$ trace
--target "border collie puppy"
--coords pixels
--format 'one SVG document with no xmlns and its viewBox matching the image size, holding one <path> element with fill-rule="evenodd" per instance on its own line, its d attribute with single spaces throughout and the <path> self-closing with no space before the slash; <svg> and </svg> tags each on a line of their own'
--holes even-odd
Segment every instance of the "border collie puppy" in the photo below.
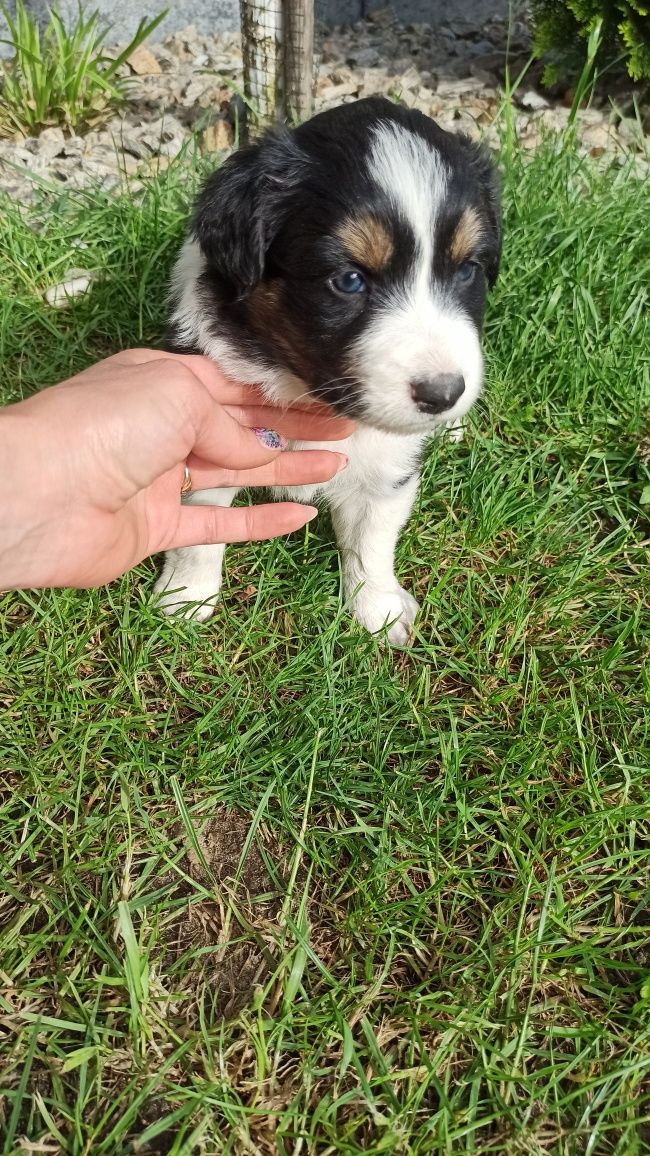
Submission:
<svg viewBox="0 0 650 1156">
<path fill-rule="evenodd" d="M 375 96 L 321 113 L 293 130 L 270 131 L 261 141 L 233 155 L 208 180 L 198 200 L 191 232 L 176 265 L 172 280 L 171 349 L 210 356 L 234 379 L 259 384 L 269 398 L 282 405 L 309 394 L 359 423 L 347 441 L 321 444 L 348 454 L 350 467 L 325 484 L 276 491 L 279 496 L 306 502 L 322 499 L 329 505 L 341 556 L 344 592 L 354 616 L 372 633 L 388 625 L 387 638 L 394 644 L 406 643 L 419 605 L 399 584 L 393 570 L 396 541 L 416 498 L 423 447 L 428 437 L 461 420 L 480 393 L 482 380 L 480 337 L 487 288 L 497 279 L 501 244 L 499 199 L 493 169 L 485 153 L 461 135 L 449 134 L 426 116 Z M 157 586 L 164 611 L 208 619 L 219 593 L 224 546 L 204 545 L 169 552 Z M 193 503 L 230 505 L 237 491 L 218 489 L 190 494 Z"/>
</svg>

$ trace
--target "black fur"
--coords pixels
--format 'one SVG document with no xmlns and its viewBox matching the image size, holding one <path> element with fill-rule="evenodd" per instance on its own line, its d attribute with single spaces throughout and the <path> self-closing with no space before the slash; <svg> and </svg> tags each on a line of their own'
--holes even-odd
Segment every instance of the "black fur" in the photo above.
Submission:
<svg viewBox="0 0 650 1156">
<path fill-rule="evenodd" d="M 262 367 L 286 367 L 318 397 L 351 416 L 363 417 L 363 398 L 346 354 L 378 310 L 389 308 L 392 294 L 407 278 L 416 252 L 411 227 L 373 180 L 365 163 L 376 123 L 390 121 L 426 139 L 438 153 L 449 174 L 449 195 L 437 222 L 433 276 L 481 329 L 487 285 L 493 284 L 498 271 L 501 247 L 499 198 L 494 171 L 487 154 L 464 137 L 447 133 L 428 117 L 376 96 L 319 114 L 292 131 L 275 129 L 255 144 L 230 157 L 207 182 L 197 202 L 192 229 L 208 264 L 198 286 L 204 312 L 210 319 L 215 333 Z M 330 279 L 351 265 L 335 230 L 354 211 L 365 211 L 386 222 L 394 241 L 394 255 L 380 278 L 373 279 L 372 294 L 342 297 L 331 291 Z M 461 284 L 449 266 L 448 243 L 465 207 L 477 211 L 485 225 L 482 246 L 475 256 L 481 270 L 469 285 Z M 262 310 L 256 290 L 262 285 L 277 298 L 277 321 L 273 319 L 268 297 Z"/>
</svg>

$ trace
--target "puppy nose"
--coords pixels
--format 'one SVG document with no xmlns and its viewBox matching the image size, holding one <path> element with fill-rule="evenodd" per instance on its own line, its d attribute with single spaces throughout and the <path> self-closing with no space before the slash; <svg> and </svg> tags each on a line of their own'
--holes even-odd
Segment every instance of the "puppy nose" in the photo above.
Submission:
<svg viewBox="0 0 650 1156">
<path fill-rule="evenodd" d="M 436 414 L 451 409 L 464 392 L 465 384 L 463 376 L 458 373 L 445 373 L 432 377 L 420 378 L 410 382 L 411 394 L 419 409 L 424 412 Z"/>
</svg>

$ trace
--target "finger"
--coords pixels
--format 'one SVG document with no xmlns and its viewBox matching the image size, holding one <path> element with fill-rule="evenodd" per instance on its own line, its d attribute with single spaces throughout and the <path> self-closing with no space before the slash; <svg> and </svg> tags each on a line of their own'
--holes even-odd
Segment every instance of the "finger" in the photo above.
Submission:
<svg viewBox="0 0 650 1156">
<path fill-rule="evenodd" d="M 297 452 L 288 451 L 278 454 L 271 462 L 248 470 L 218 470 L 201 460 L 190 458 L 188 462 L 193 490 L 198 490 L 216 487 L 255 486 L 288 486 L 314 484 L 329 480 L 348 465 L 348 458 L 344 455 L 325 450 L 306 450 Z"/>
<path fill-rule="evenodd" d="M 274 503 L 233 509 L 217 506 L 186 506 L 182 508 L 177 530 L 172 540 L 167 544 L 165 548 L 178 548 L 195 545 L 263 540 L 290 533 L 301 528 L 315 517 L 318 511 L 315 507 L 294 503 Z"/>
<path fill-rule="evenodd" d="M 287 438 L 309 441 L 330 440 L 342 440 L 348 438 L 356 430 L 356 424 L 348 419 L 337 416 L 328 411 L 314 412 L 290 408 L 283 410 L 268 406 L 234 406 L 227 404 L 223 407 L 242 425 L 275 430 Z"/>
<path fill-rule="evenodd" d="M 203 394 L 205 402 L 194 430 L 193 443 L 190 453 L 193 458 L 207 465 L 211 463 L 219 470 L 246 470 L 267 464 L 282 452 L 281 447 L 271 448 L 247 425 L 240 424 L 228 410 Z"/>
<path fill-rule="evenodd" d="M 228 377 L 212 359 L 198 354 L 178 354 L 154 349 L 138 348 L 121 351 L 114 359 L 124 365 L 137 365 L 156 360 L 165 360 L 174 361 L 188 368 L 221 404 L 234 406 L 259 405 L 269 409 L 274 413 L 283 412 L 288 408 L 292 411 L 304 412 L 331 419 L 334 415 L 331 409 L 315 399 L 304 398 L 286 405 L 270 406 L 268 399 L 261 388 L 254 384 L 239 383 Z M 335 418 L 351 426 L 351 432 L 355 425 L 344 418 Z"/>
</svg>

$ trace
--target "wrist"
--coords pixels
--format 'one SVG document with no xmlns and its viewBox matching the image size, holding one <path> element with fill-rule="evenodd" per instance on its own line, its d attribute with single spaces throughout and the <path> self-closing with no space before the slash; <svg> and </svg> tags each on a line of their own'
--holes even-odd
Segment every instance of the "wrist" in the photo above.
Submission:
<svg viewBox="0 0 650 1156">
<path fill-rule="evenodd" d="M 2 502 L 0 506 L 0 590 L 39 585 L 39 572 L 42 553 L 39 544 L 46 526 L 45 502 L 39 500 L 33 491 L 38 485 L 39 472 L 43 471 L 43 462 L 38 425 L 33 419 L 28 404 L 22 402 L 0 410 L 0 477 L 2 481 Z"/>
</svg>

